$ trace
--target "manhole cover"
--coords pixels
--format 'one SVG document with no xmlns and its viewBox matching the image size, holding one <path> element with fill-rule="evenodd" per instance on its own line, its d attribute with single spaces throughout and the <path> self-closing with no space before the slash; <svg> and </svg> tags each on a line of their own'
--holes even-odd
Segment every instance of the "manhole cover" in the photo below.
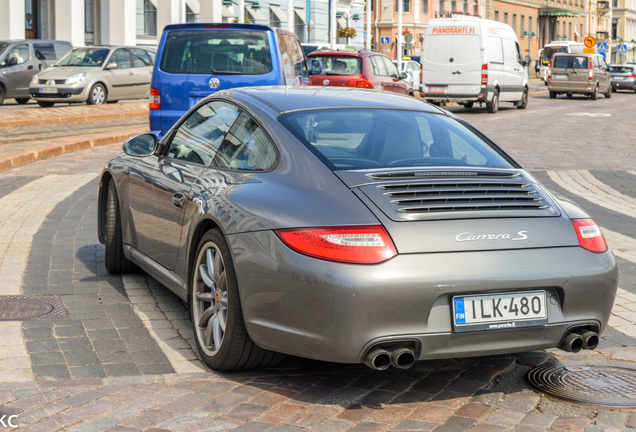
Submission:
<svg viewBox="0 0 636 432">
<path fill-rule="evenodd" d="M 532 369 L 526 376 L 528 383 L 536 389 L 556 397 L 570 401 L 588 404 L 627 408 L 636 406 L 636 367 L 625 365 L 601 365 L 586 363 L 548 363 Z"/>
<path fill-rule="evenodd" d="M 15 321 L 68 319 L 68 315 L 62 301 L 58 296 L 49 295 L 33 296 L 0 296 L 0 321 Z"/>
</svg>

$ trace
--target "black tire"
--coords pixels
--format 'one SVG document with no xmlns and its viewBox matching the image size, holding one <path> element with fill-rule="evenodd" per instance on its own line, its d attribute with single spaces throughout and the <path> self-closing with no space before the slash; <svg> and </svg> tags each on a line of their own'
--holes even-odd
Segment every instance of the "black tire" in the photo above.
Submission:
<svg viewBox="0 0 636 432">
<path fill-rule="evenodd" d="M 138 272 L 139 268 L 125 257 L 123 249 L 122 231 L 121 216 L 116 188 L 114 182 L 110 181 L 108 187 L 106 209 L 105 250 L 105 266 L 108 272 L 114 274 Z"/>
<path fill-rule="evenodd" d="M 465 108 L 470 109 L 473 107 L 474 103 L 474 102 L 470 101 L 472 102 L 467 102 L 462 104 Z"/>
<path fill-rule="evenodd" d="M 558 96 L 557 95 L 556 91 L 549 90 L 549 95 L 550 99 L 554 99 Z"/>
<path fill-rule="evenodd" d="M 526 87 L 522 95 L 522 99 L 515 104 L 515 106 L 519 109 L 526 109 L 528 101 L 528 90 Z"/>
<path fill-rule="evenodd" d="M 221 232 L 217 228 L 207 232 L 199 242 L 191 273 L 190 284 L 190 303 L 192 325 L 198 350 L 203 361 L 213 370 L 233 371 L 274 366 L 282 361 L 283 355 L 263 349 L 254 344 L 247 332 L 244 322 L 235 272 L 228 246 Z"/>
<path fill-rule="evenodd" d="M 1 85 L 0 88 L 0 107 L 4 102 L 5 96 L 5 92 L 3 87 Z"/>
<path fill-rule="evenodd" d="M 23 105 L 27 103 L 31 99 L 29 98 L 15 98 L 16 102 L 19 104 Z"/>
<path fill-rule="evenodd" d="M 612 97 L 612 88 L 611 84 L 610 84 L 606 93 L 604 93 L 604 98 L 606 98 L 608 99 Z"/>
<path fill-rule="evenodd" d="M 499 91 L 495 90 L 491 101 L 486 102 L 486 106 L 488 114 L 489 113 L 494 113 L 498 112 L 499 108 Z"/>
<path fill-rule="evenodd" d="M 96 83 L 90 90 L 87 101 L 87 105 L 98 105 L 106 103 L 107 98 L 107 94 L 106 89 L 101 83 Z"/>
<path fill-rule="evenodd" d="M 612 92 L 617 92 L 616 88 L 612 87 Z"/>
<path fill-rule="evenodd" d="M 567 94 L 566 92 L 566 97 L 568 98 L 572 98 L 573 96 L 574 95 L 570 92 L 568 92 Z"/>
<path fill-rule="evenodd" d="M 53 107 L 55 103 L 54 102 L 44 101 L 37 101 L 37 103 L 40 107 L 47 108 Z"/>
<path fill-rule="evenodd" d="M 597 84 L 594 89 L 592 93 L 590 95 L 591 100 L 597 100 L 598 98 L 599 93 L 599 89 L 598 84 Z"/>
</svg>

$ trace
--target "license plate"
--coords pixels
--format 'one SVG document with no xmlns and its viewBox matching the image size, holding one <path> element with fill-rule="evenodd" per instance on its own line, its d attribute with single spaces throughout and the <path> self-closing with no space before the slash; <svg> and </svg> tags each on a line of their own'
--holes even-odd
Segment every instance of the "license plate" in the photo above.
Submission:
<svg viewBox="0 0 636 432">
<path fill-rule="evenodd" d="M 620 76 L 616 76 L 618 77 L 613 77 L 613 79 L 617 80 L 621 80 L 624 78 Z"/>
<path fill-rule="evenodd" d="M 446 87 L 434 86 L 429 86 L 428 88 L 428 92 L 431 93 L 445 93 L 446 89 Z"/>
<path fill-rule="evenodd" d="M 553 79 L 567 79 L 567 74 L 554 74 Z"/>
<path fill-rule="evenodd" d="M 41 88 L 40 91 L 42 93 L 52 94 L 53 93 L 58 93 L 58 89 L 54 87 L 44 87 L 46 88 Z"/>
<path fill-rule="evenodd" d="M 546 293 L 542 291 L 531 291 L 533 292 L 503 293 L 484 295 L 458 296 L 453 297 L 454 331 L 459 332 L 465 331 L 492 330 L 545 325 L 547 321 Z"/>
</svg>

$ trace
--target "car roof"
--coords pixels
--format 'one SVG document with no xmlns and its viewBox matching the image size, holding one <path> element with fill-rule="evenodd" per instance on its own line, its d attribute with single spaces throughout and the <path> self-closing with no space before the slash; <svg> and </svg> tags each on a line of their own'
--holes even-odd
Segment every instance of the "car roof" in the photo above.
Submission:
<svg viewBox="0 0 636 432">
<path fill-rule="evenodd" d="M 266 86 L 262 87 L 247 87 L 224 90 L 215 94 L 224 97 L 232 97 L 244 103 L 255 103 L 266 109 L 273 111 L 272 115 L 276 116 L 282 113 L 292 111 L 335 108 L 367 108 L 413 110 L 447 114 L 444 110 L 428 104 L 421 100 L 410 96 L 387 92 L 380 92 L 376 90 L 360 89 L 348 87 L 315 86 Z"/>
</svg>

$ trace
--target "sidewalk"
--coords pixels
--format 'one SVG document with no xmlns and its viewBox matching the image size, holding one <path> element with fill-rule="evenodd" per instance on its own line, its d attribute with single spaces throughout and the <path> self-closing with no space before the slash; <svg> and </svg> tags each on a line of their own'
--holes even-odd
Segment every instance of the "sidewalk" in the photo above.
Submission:
<svg viewBox="0 0 636 432">
<path fill-rule="evenodd" d="M 148 102 L 135 102 L 100 105 L 76 105 L 47 108 L 36 108 L 16 110 L 3 110 L 0 119 L 0 172 L 33 162 L 80 150 L 122 142 L 132 135 L 148 131 Z"/>
</svg>

